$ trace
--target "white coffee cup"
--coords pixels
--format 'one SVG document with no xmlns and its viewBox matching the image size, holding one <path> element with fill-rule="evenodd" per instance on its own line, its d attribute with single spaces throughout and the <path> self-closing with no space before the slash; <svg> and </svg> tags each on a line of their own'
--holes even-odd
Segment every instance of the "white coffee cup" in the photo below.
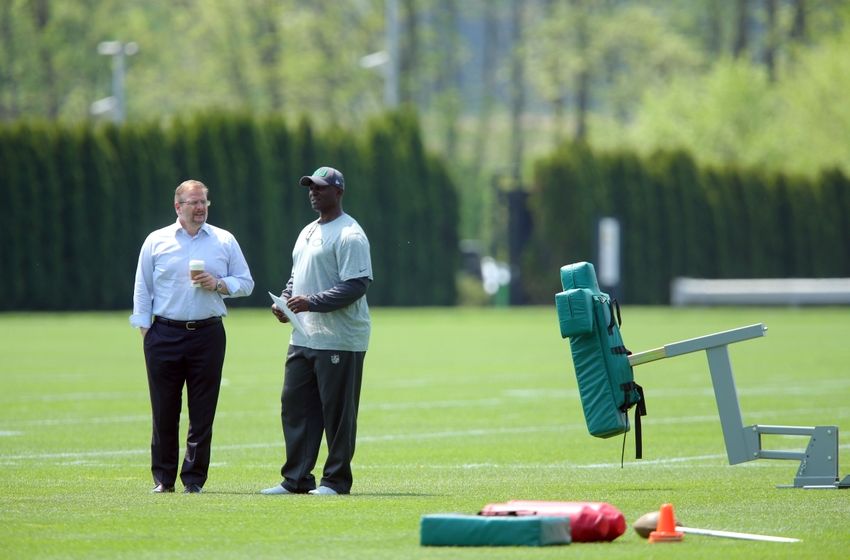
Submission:
<svg viewBox="0 0 850 560">
<path fill-rule="evenodd" d="M 193 281 L 197 276 L 205 270 L 205 262 L 202 260 L 194 259 L 189 261 L 190 278 L 192 279 L 192 287 L 200 287 L 200 283 Z"/>
</svg>

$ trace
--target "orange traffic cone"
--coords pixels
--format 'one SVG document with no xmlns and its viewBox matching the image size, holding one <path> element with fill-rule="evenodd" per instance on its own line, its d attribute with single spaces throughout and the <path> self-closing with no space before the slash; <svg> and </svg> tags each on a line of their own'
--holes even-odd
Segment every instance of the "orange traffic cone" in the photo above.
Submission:
<svg viewBox="0 0 850 560">
<path fill-rule="evenodd" d="M 684 537 L 684 533 L 676 530 L 675 518 L 672 504 L 666 503 L 661 506 L 656 530 L 650 533 L 649 538 L 649 543 L 664 542 L 681 542 Z"/>
</svg>

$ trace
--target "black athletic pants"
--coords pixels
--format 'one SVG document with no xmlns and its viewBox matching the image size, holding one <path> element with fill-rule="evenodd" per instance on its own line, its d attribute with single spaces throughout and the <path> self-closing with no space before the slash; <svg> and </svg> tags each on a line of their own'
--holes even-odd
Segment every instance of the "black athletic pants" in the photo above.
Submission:
<svg viewBox="0 0 850 560">
<path fill-rule="evenodd" d="M 180 474 L 183 485 L 196 484 L 203 486 L 207 479 L 209 465 L 213 423 L 219 394 L 226 344 L 225 330 L 221 322 L 191 330 L 155 321 L 145 337 L 144 346 L 153 419 L 153 428 L 151 446 L 151 470 L 155 484 L 174 485 L 178 474 L 179 440 L 179 427 L 184 383 L 187 391 L 189 423 L 185 454 Z"/>
<path fill-rule="evenodd" d="M 323 436 L 327 438 L 328 454 L 324 467 L 321 485 L 331 488 L 341 495 L 350 493 L 352 482 L 351 462 L 354 457 L 358 410 L 365 352 L 318 350 L 290 345 L 287 357 L 281 401 L 282 407 L 281 417 L 286 450 L 286 460 L 281 470 L 284 488 L 292 492 L 301 493 L 314 489 L 317 485 L 312 472 L 316 464 Z"/>
</svg>

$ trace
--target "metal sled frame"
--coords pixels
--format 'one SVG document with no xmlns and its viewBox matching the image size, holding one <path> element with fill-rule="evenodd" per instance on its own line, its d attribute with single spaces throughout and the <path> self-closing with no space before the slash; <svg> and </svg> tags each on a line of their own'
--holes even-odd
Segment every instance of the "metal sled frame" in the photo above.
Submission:
<svg viewBox="0 0 850 560">
<path fill-rule="evenodd" d="M 767 327 L 760 323 L 752 325 L 673 343 L 654 349 L 630 355 L 629 362 L 633 366 L 702 350 L 706 352 L 727 453 L 730 465 L 758 459 L 799 460 L 800 465 L 792 485 L 777 486 L 783 488 L 827 489 L 850 488 L 850 474 L 839 482 L 838 426 L 817 426 L 813 427 L 793 426 L 759 425 L 744 426 L 727 346 L 733 343 L 764 336 Z M 761 434 L 776 435 L 809 436 L 809 442 L 804 452 L 762 449 Z"/>
</svg>

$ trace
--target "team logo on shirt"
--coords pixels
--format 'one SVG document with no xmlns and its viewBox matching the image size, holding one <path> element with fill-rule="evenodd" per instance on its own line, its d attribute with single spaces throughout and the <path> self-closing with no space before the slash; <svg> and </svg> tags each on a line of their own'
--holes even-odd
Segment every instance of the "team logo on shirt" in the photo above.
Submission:
<svg viewBox="0 0 850 560">
<path fill-rule="evenodd" d="M 330 358 L 332 364 L 336 365 L 340 363 L 340 358 L 339 354 L 332 354 Z"/>
</svg>

